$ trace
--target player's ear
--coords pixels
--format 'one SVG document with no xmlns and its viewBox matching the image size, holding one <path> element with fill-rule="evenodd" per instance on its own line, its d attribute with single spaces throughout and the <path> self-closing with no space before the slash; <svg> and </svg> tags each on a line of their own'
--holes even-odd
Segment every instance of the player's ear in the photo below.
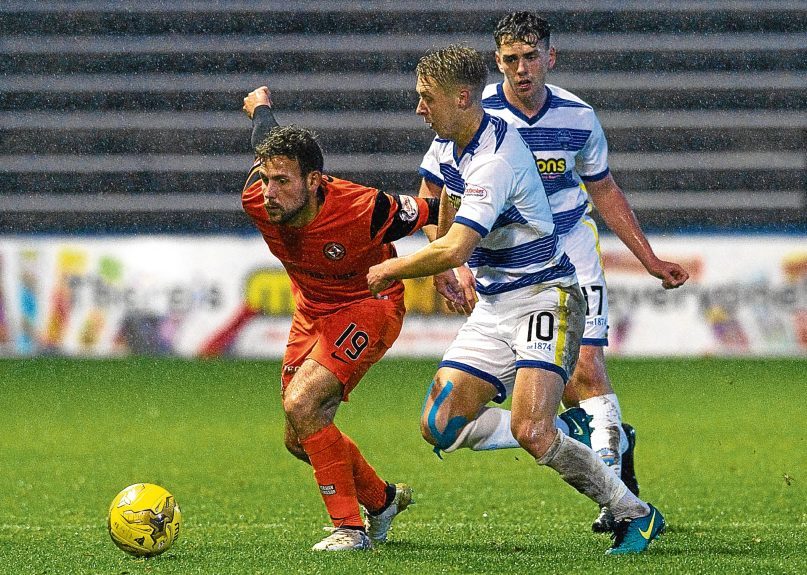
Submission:
<svg viewBox="0 0 807 575">
<path fill-rule="evenodd" d="M 496 65 L 500 73 L 505 73 L 505 68 L 503 62 L 499 53 L 498 49 L 494 51 L 494 54 Z"/>
<path fill-rule="evenodd" d="M 467 109 L 472 105 L 473 99 L 471 96 L 471 91 L 468 87 L 464 87 L 459 89 L 457 96 L 457 103 L 459 108 L 463 110 Z"/>
<path fill-rule="evenodd" d="M 309 190 L 313 191 L 317 189 L 320 185 L 322 180 L 322 173 L 317 170 L 312 170 L 306 177 L 306 184 Z"/>
<path fill-rule="evenodd" d="M 556 50 L 554 45 L 551 45 L 549 51 L 549 59 L 547 67 L 548 71 L 554 68 L 556 61 Z"/>
</svg>

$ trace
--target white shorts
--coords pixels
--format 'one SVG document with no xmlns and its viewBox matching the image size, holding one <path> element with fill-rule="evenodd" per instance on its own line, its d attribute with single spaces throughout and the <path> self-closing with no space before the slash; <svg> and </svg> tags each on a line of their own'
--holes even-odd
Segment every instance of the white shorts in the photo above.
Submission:
<svg viewBox="0 0 807 575">
<path fill-rule="evenodd" d="M 602 346 L 608 346 L 608 302 L 606 281 L 600 251 L 598 230 L 595 221 L 586 214 L 581 219 L 568 233 L 561 237 L 561 246 L 571 260 L 575 267 L 578 281 L 586 301 L 586 317 L 584 333 L 580 345 Z"/>
<path fill-rule="evenodd" d="M 532 286 L 490 297 L 481 298 L 447 350 L 439 367 L 449 367 L 463 371 L 491 383 L 499 391 L 494 401 L 501 403 L 512 393 L 517 369 L 524 367 L 545 369 L 559 374 L 565 383 L 575 367 L 584 326 L 585 301 L 576 283 L 568 287 Z"/>
</svg>

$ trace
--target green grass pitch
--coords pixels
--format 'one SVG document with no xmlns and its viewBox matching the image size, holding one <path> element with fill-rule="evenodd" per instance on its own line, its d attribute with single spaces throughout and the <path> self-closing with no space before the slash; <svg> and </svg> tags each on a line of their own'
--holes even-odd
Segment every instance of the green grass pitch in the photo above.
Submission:
<svg viewBox="0 0 807 575">
<path fill-rule="evenodd" d="M 420 438 L 417 420 L 436 361 L 383 360 L 370 373 L 337 415 L 337 424 L 354 439 L 384 478 L 414 484 L 417 504 L 398 518 L 389 543 L 369 553 L 317 554 L 308 549 L 323 536 L 327 518 L 309 468 L 286 453 L 282 443 L 282 415 L 278 398 L 278 362 L 149 360 L 90 361 L 29 359 L 0 361 L 0 574 L 290 574 L 295 573 L 352 574 L 523 573 L 547 574 L 678 573 L 807 573 L 807 360 L 610 360 L 610 371 L 621 400 L 625 419 L 638 429 L 637 468 L 643 496 L 666 513 L 669 531 L 642 556 L 605 557 L 609 538 L 589 532 L 597 507 L 518 449 L 487 453 L 460 452 L 440 461 Z M 106 531 L 106 512 L 113 495 L 128 484 L 148 481 L 172 490 L 185 514 L 181 538 L 168 553 L 153 559 L 133 559 L 115 548 Z"/>
</svg>

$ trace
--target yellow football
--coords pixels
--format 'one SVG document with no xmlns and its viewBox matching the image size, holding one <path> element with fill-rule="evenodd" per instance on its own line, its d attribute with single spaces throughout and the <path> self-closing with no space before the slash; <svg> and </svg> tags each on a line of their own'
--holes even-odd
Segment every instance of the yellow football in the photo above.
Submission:
<svg viewBox="0 0 807 575">
<path fill-rule="evenodd" d="M 181 520 L 181 511 L 173 495 L 165 489 L 157 485 L 148 483 L 139 483 L 127 487 L 117 494 L 110 505 L 108 519 L 108 529 L 113 542 L 122 550 L 132 555 L 149 557 L 158 555 L 169 549 L 179 536 Z"/>
</svg>

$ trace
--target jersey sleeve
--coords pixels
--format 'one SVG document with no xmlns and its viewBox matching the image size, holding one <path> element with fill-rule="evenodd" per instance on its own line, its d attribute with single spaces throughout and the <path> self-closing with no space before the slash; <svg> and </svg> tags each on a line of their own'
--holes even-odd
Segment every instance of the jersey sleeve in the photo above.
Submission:
<svg viewBox="0 0 807 575">
<path fill-rule="evenodd" d="M 260 174 L 259 172 L 260 162 L 256 160 L 253 164 L 247 176 L 242 192 L 244 192 L 249 189 L 253 186 L 260 182 Z"/>
<path fill-rule="evenodd" d="M 495 158 L 474 167 L 465 174 L 465 189 L 462 200 L 455 217 L 455 222 L 470 227 L 479 233 L 483 238 L 490 232 L 509 198 L 510 191 L 514 189 L 515 175 L 511 166 L 501 159 Z"/>
<path fill-rule="evenodd" d="M 388 243 L 400 239 L 415 232 L 426 225 L 433 225 L 437 223 L 439 211 L 439 198 L 423 198 L 405 195 L 391 194 L 379 191 L 376 197 L 372 216 L 370 234 L 372 239 L 381 235 L 381 242 Z"/>
<path fill-rule="evenodd" d="M 581 178 L 585 181 L 596 181 L 604 178 L 609 174 L 608 159 L 608 149 L 606 137 L 602 127 L 596 115 L 592 113 L 592 128 L 591 133 L 585 144 L 576 157 L 576 169 Z"/>
<path fill-rule="evenodd" d="M 438 151 L 439 142 L 435 139 L 424 156 L 419 168 L 419 175 L 428 181 L 442 187 L 444 183 L 440 170 Z"/>
<path fill-rule="evenodd" d="M 268 105 L 260 105 L 254 109 L 252 121 L 253 127 L 251 137 L 251 144 L 253 149 L 257 147 L 265 138 L 271 130 L 279 125 L 275 118 L 271 109 Z"/>
</svg>

